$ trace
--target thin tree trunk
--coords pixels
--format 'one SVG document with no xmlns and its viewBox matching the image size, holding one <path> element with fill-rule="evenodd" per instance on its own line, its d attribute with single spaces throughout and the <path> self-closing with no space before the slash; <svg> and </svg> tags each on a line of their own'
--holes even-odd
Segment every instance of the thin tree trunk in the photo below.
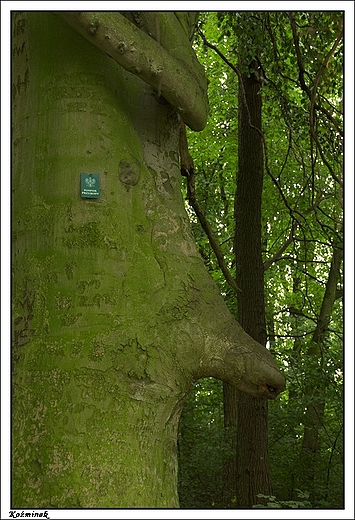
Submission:
<svg viewBox="0 0 355 520">
<path fill-rule="evenodd" d="M 340 271 L 343 254 L 343 249 L 334 248 L 329 274 L 316 329 L 312 337 L 312 341 L 306 355 L 313 358 L 314 362 L 310 361 L 310 365 L 314 367 L 315 362 L 319 363 L 320 377 L 320 384 L 315 386 L 313 377 L 309 379 L 306 389 L 306 396 L 309 403 L 306 412 L 304 420 L 304 433 L 300 458 L 300 467 L 303 472 L 299 475 L 298 486 L 302 491 L 309 491 L 311 502 L 316 498 L 315 493 L 316 462 L 319 452 L 319 433 L 323 423 L 325 404 L 325 393 L 327 382 L 322 379 L 322 349 L 326 348 L 324 342 L 326 335 L 337 293 L 337 283 L 340 275 Z"/>
<path fill-rule="evenodd" d="M 260 85 L 252 74 L 249 78 L 243 75 L 243 83 L 239 82 L 239 107 L 238 162 L 237 184 L 235 202 L 235 218 L 236 222 L 235 241 L 235 248 L 237 275 L 237 284 L 241 290 L 238 296 L 238 320 L 251 336 L 264 345 L 266 344 L 263 267 L 261 245 L 261 214 L 263 175 L 263 155 L 262 142 L 259 134 L 251 125 L 261 130 L 261 100 Z M 249 396 L 240 394 L 238 399 L 237 438 L 237 507 L 248 508 L 261 501 L 257 498 L 257 493 L 271 494 L 271 487 L 268 454 L 268 408 L 266 399 L 256 400 Z"/>
</svg>

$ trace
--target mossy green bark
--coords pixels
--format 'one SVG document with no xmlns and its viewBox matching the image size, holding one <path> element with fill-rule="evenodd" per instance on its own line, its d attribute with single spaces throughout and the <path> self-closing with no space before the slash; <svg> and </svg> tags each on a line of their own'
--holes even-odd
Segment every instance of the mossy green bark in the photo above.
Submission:
<svg viewBox="0 0 355 520">
<path fill-rule="evenodd" d="M 177 472 L 176 441 L 178 419 L 184 399 L 196 378 L 215 374 L 259 392 L 259 372 L 279 377 L 277 367 L 231 318 L 195 247 L 181 195 L 178 156 L 178 119 L 175 109 L 138 78 L 129 73 L 50 12 L 13 13 L 13 337 L 12 508 L 135 507 L 178 507 L 176 476 Z M 102 188 L 99 199 L 83 199 L 80 195 L 80 173 L 99 173 Z"/>
<path fill-rule="evenodd" d="M 26 83 L 14 87 L 13 270 L 14 332 L 13 471 L 13 507 L 172 507 L 178 505 L 175 493 L 176 457 L 172 456 L 177 417 L 172 416 L 173 408 L 186 391 L 190 374 L 175 376 L 177 338 L 171 339 L 169 349 L 159 350 L 171 333 L 159 331 L 160 314 L 168 322 L 185 313 L 184 289 L 163 267 L 170 235 L 187 233 L 183 214 L 176 215 L 173 193 L 179 190 L 178 156 L 170 153 L 177 146 L 164 147 L 173 134 L 176 116 L 171 106 L 156 103 L 153 91 L 83 39 L 51 13 L 14 15 L 14 48 L 26 65 Z M 98 200 L 80 199 L 80 172 L 100 173 L 102 194 Z M 157 155 L 148 166 L 144 147 L 156 149 Z M 141 139 L 135 126 L 139 120 L 150 141 Z M 175 308 L 177 292 L 181 292 L 181 309 Z M 14 80 L 21 70 L 15 60 Z M 126 174 L 122 177 L 122 164 L 126 164 Z"/>
</svg>

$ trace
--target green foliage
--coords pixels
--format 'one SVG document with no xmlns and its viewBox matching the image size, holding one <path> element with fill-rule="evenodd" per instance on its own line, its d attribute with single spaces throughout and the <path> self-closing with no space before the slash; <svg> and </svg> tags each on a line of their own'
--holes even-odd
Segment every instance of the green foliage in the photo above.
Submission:
<svg viewBox="0 0 355 520">
<path fill-rule="evenodd" d="M 306 508 L 308 509 L 312 507 L 311 503 L 307 500 L 309 497 L 309 493 L 300 491 L 301 490 L 296 490 L 299 498 L 304 500 L 277 500 L 275 496 L 271 495 L 258 494 L 257 496 L 267 500 L 267 505 L 257 504 L 253 505 L 253 508 L 258 508 L 287 509 Z"/>
<path fill-rule="evenodd" d="M 297 495 L 299 488 L 308 489 L 312 507 L 343 507 L 343 340 L 342 265 L 338 270 L 334 296 L 324 330 L 320 333 L 320 318 L 329 297 L 328 283 L 335 250 L 343 248 L 342 223 L 343 47 L 341 34 L 343 18 L 342 12 L 262 12 L 203 13 L 199 26 L 204 38 L 198 33 L 195 43 L 197 55 L 205 67 L 209 82 L 210 117 L 202 133 L 188 133 L 190 151 L 195 163 L 197 197 L 218 239 L 227 264 L 234 271 L 234 199 L 238 158 L 238 78 L 234 67 L 244 73 L 255 56 L 260 59 L 266 80 L 259 89 L 263 99 L 263 125 L 265 169 L 263 193 L 263 241 L 265 297 L 268 346 L 283 368 L 287 381 L 287 389 L 276 401 L 269 404 L 269 452 L 273 487 L 276 497 L 270 497 L 268 507 L 305 507 L 309 497 Z M 221 477 L 221 445 L 223 437 L 223 424 L 206 427 L 207 416 L 221 410 L 222 393 L 214 387 L 205 397 L 202 417 L 192 411 L 183 414 L 181 428 L 195 416 L 189 439 L 186 433 L 180 439 L 180 503 L 195 507 L 209 507 L 220 502 L 216 496 Z M 236 315 L 236 299 L 221 273 L 207 238 L 192 210 L 187 207 L 200 254 L 232 312 Z M 310 420 L 312 410 L 322 410 L 316 426 L 317 442 L 310 485 L 305 487 L 299 484 L 305 472 L 301 456 L 305 449 L 305 429 Z M 200 407 L 194 393 L 187 407 Z M 194 443 L 194 449 L 189 452 L 184 442 Z M 210 45 L 216 46 L 225 59 L 221 58 Z M 206 455 L 213 438 L 215 448 Z M 206 467 L 206 460 L 213 464 L 213 469 Z"/>
<path fill-rule="evenodd" d="M 180 422 L 178 442 L 179 458 L 179 488 L 180 508 L 209 508 L 221 506 L 220 497 L 221 496 L 223 463 L 228 455 L 228 447 L 225 441 L 224 434 L 223 420 L 222 383 L 212 378 L 206 378 L 200 380 L 196 383 L 185 404 Z"/>
</svg>

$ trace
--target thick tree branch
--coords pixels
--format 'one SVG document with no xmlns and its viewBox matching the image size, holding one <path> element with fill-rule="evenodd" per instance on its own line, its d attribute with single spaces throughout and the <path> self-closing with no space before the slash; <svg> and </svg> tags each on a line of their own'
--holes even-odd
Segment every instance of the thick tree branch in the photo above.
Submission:
<svg viewBox="0 0 355 520">
<path fill-rule="evenodd" d="M 136 75 L 154 88 L 169 102 L 176 108 L 187 125 L 192 129 L 198 131 L 203 129 L 207 121 L 208 111 L 207 88 L 207 80 L 204 74 L 203 69 L 194 56 L 188 37 L 177 19 L 176 23 L 180 29 L 179 38 L 186 38 L 191 50 L 189 63 L 176 58 L 153 38 L 137 27 L 124 16 L 118 12 L 57 12 L 66 22 L 97 47 L 109 55 L 126 70 Z M 173 12 L 169 13 L 175 20 L 175 16 Z"/>
</svg>

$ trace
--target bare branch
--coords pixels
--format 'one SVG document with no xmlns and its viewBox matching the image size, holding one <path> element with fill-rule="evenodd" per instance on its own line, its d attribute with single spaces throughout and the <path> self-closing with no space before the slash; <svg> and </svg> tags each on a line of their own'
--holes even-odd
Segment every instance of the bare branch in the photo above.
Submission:
<svg viewBox="0 0 355 520">
<path fill-rule="evenodd" d="M 209 240 L 209 242 L 215 254 L 219 266 L 228 284 L 232 287 L 235 292 L 240 292 L 240 290 L 232 276 L 225 262 L 223 253 L 210 225 L 206 218 L 200 205 L 196 198 L 195 187 L 195 177 L 193 160 L 188 151 L 188 147 L 186 133 L 186 128 L 183 122 L 181 120 L 180 131 L 180 146 L 181 168 L 181 174 L 187 178 L 187 194 L 189 203 L 194 210 L 197 217 Z"/>
<path fill-rule="evenodd" d="M 320 80 L 329 60 L 334 53 L 343 35 L 343 28 L 342 26 L 332 47 L 325 57 L 317 74 L 311 91 L 305 82 L 305 70 L 299 44 L 299 37 L 297 31 L 295 19 L 290 11 L 287 14 L 290 20 L 296 54 L 299 73 L 299 79 L 301 88 L 307 95 L 310 100 L 310 108 L 309 117 L 310 131 L 314 142 L 323 162 L 326 166 L 335 182 L 342 186 L 342 182 L 335 173 L 332 167 L 324 154 L 323 149 L 316 134 L 315 127 L 315 117 L 316 95 Z"/>
<path fill-rule="evenodd" d="M 318 72 L 312 89 L 311 96 L 310 120 L 311 129 L 314 129 L 314 112 L 316 95 L 319 83 L 322 75 L 331 57 L 334 53 L 343 35 L 343 28 L 342 26 L 332 47 L 325 57 Z"/>
<path fill-rule="evenodd" d="M 275 261 L 279 260 L 288 247 L 295 239 L 294 234 L 299 224 L 299 222 L 295 219 L 293 219 L 291 230 L 289 236 L 281 247 L 271 258 L 264 262 L 264 270 L 267 270 Z M 320 196 L 315 203 L 302 213 L 304 215 L 308 214 L 316 209 L 324 199 L 324 197 Z"/>
<path fill-rule="evenodd" d="M 297 32 L 296 23 L 294 18 L 292 12 L 287 12 L 287 15 L 290 21 L 294 44 L 296 53 L 297 61 L 299 72 L 299 79 L 302 90 L 307 94 L 310 99 L 311 97 L 311 93 L 308 87 L 305 82 L 305 70 L 299 43 L 299 37 Z"/>
<path fill-rule="evenodd" d="M 246 110 L 248 117 L 248 122 L 250 127 L 257 132 L 260 136 L 262 141 L 263 149 L 265 160 L 265 167 L 268 174 L 277 188 L 285 205 L 289 211 L 292 218 L 294 221 L 294 210 L 290 206 L 283 192 L 279 182 L 274 176 L 271 172 L 269 166 L 268 154 L 268 150 L 264 134 L 260 129 L 256 127 L 252 124 L 251 119 L 249 108 L 247 102 L 243 84 L 242 74 L 240 70 L 229 61 L 219 50 L 215 45 L 209 43 L 201 32 L 198 34 L 200 34 L 206 46 L 214 50 L 231 69 L 237 74 L 241 88 L 242 100 Z"/>
<path fill-rule="evenodd" d="M 196 198 L 195 189 L 194 177 L 194 173 L 190 173 L 187 177 L 187 185 L 188 199 L 190 204 L 194 210 L 198 219 L 208 238 L 211 246 L 214 252 L 219 266 L 227 282 L 233 289 L 236 293 L 241 291 L 233 278 L 225 262 L 224 257 L 219 244 L 208 221 L 207 220 Z"/>
<path fill-rule="evenodd" d="M 263 266 L 265 271 L 275 262 L 280 259 L 283 253 L 287 250 L 288 246 L 292 243 L 294 239 L 293 234 L 294 236 L 294 231 L 296 227 L 296 223 L 295 220 L 292 224 L 292 227 L 289 236 L 279 250 L 270 258 L 266 261 L 264 262 Z"/>
</svg>

